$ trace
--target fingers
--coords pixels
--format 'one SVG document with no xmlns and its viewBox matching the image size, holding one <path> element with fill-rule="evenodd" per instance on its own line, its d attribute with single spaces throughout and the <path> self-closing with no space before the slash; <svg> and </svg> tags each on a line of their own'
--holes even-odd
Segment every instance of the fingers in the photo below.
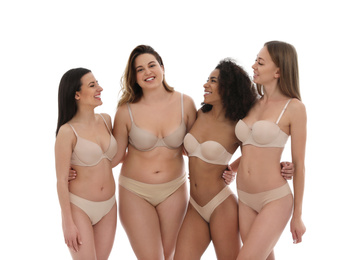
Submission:
<svg viewBox="0 0 359 260">
<path fill-rule="evenodd" d="M 230 166 L 228 166 L 229 171 L 228 169 L 228 171 L 224 171 L 222 175 L 222 177 L 227 185 L 228 185 L 235 180 L 236 173 L 231 170 Z"/>
<path fill-rule="evenodd" d="M 76 252 L 78 252 L 80 249 L 80 245 L 82 245 L 82 240 L 81 242 L 80 238 L 78 238 L 74 240 L 70 240 L 66 242 L 65 242 L 70 250 L 72 250 Z"/>
</svg>

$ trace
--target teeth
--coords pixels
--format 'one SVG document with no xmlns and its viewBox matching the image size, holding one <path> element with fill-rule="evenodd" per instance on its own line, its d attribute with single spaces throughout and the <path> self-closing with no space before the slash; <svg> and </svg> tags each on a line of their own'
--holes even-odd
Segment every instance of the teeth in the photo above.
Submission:
<svg viewBox="0 0 359 260">
<path fill-rule="evenodd" d="M 204 94 L 207 94 L 205 95 L 210 94 L 211 94 L 211 92 L 205 91 Z"/>
<path fill-rule="evenodd" d="M 154 79 L 154 77 L 152 77 L 145 80 L 146 81 L 150 81 Z"/>
<path fill-rule="evenodd" d="M 96 95 L 95 98 L 101 98 L 101 95 Z"/>
</svg>

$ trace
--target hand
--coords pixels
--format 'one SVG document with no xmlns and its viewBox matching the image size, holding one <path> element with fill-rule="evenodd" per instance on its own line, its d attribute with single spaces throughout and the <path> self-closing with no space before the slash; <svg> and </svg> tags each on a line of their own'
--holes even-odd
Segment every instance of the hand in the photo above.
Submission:
<svg viewBox="0 0 359 260">
<path fill-rule="evenodd" d="M 306 231 L 306 228 L 301 218 L 299 217 L 293 217 L 291 221 L 290 228 L 290 230 L 292 234 L 293 242 L 294 244 L 301 243 L 302 241 L 302 237 Z"/>
<path fill-rule="evenodd" d="M 77 174 L 75 170 L 74 169 L 70 167 L 69 170 L 68 182 L 72 181 L 72 180 L 76 179 Z"/>
<path fill-rule="evenodd" d="M 281 162 L 281 173 L 282 177 L 286 180 L 291 180 L 294 174 L 294 164 L 291 162 Z"/>
<path fill-rule="evenodd" d="M 80 234 L 75 224 L 67 225 L 63 224 L 63 229 L 65 241 L 70 250 L 75 250 L 73 251 L 78 252 L 80 248 L 80 245 L 82 245 L 82 241 L 80 235 Z"/>
<path fill-rule="evenodd" d="M 222 177 L 227 185 L 228 185 L 235 180 L 236 174 L 232 169 L 230 165 L 228 165 L 227 169 L 223 172 Z"/>
</svg>

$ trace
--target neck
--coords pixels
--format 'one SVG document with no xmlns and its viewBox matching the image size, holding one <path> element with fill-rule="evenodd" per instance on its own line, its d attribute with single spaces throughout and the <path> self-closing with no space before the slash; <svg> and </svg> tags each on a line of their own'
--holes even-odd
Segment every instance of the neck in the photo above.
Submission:
<svg viewBox="0 0 359 260">
<path fill-rule="evenodd" d="M 263 100 L 275 100 L 283 97 L 283 95 L 280 90 L 277 84 L 277 82 L 270 84 L 263 86 L 263 91 L 264 95 L 263 96 Z"/>
<path fill-rule="evenodd" d="M 73 117 L 78 121 L 84 123 L 90 123 L 95 121 L 95 112 L 93 108 L 88 108 L 78 107 L 78 109 L 76 115 Z"/>
<path fill-rule="evenodd" d="M 210 112 L 209 113 L 211 116 L 217 120 L 222 121 L 226 120 L 225 115 L 225 110 L 221 104 L 216 104 L 212 105 L 212 108 Z"/>
<path fill-rule="evenodd" d="M 173 93 L 171 92 L 166 91 L 164 87 L 163 86 L 160 88 L 145 90 L 143 90 L 143 94 L 142 98 L 141 98 L 144 103 L 149 104 L 158 104 L 158 103 L 163 101 L 164 100 L 170 95 Z"/>
</svg>

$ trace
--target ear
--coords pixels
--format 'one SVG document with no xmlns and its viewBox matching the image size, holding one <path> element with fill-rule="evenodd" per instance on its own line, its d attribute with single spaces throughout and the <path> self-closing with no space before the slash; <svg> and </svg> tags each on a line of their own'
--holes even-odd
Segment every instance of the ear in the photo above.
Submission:
<svg viewBox="0 0 359 260">
<path fill-rule="evenodd" d="M 276 79 L 280 78 L 280 70 L 278 67 L 274 75 L 275 80 Z"/>
<path fill-rule="evenodd" d="M 78 91 L 76 91 L 75 96 L 75 100 L 80 100 L 80 96 Z"/>
</svg>

